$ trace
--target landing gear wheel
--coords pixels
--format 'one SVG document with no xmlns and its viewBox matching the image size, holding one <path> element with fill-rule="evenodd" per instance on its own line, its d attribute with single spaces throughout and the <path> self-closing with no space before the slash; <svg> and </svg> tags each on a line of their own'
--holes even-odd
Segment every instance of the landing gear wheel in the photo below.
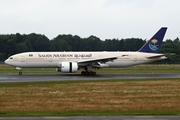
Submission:
<svg viewBox="0 0 180 120">
<path fill-rule="evenodd" d="M 19 75 L 22 75 L 22 73 L 23 72 L 19 71 Z"/>
<path fill-rule="evenodd" d="M 82 70 L 81 75 L 85 75 L 85 71 L 83 71 Z"/>
<path fill-rule="evenodd" d="M 96 75 L 96 72 L 92 72 L 92 75 Z"/>
<path fill-rule="evenodd" d="M 81 74 L 84 75 L 96 75 L 96 72 L 88 71 L 82 71 Z"/>
<path fill-rule="evenodd" d="M 87 75 L 93 75 L 93 72 L 91 71 L 87 73 L 89 74 Z"/>
</svg>

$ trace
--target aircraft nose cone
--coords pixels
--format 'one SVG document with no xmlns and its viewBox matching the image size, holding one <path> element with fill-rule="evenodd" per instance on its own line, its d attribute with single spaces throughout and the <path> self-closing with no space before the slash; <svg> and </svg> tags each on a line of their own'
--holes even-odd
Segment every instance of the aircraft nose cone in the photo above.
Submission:
<svg viewBox="0 0 180 120">
<path fill-rule="evenodd" d="M 6 64 L 8 64 L 8 59 L 7 59 L 3 62 Z"/>
</svg>

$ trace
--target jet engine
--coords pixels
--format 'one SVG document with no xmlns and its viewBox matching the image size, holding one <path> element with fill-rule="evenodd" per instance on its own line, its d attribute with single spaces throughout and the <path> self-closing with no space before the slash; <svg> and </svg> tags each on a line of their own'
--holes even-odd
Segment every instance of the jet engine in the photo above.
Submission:
<svg viewBox="0 0 180 120">
<path fill-rule="evenodd" d="M 75 62 L 62 62 L 60 63 L 59 64 L 59 68 L 56 68 L 56 71 L 60 72 L 67 73 L 77 72 L 78 68 L 78 64 Z"/>
</svg>

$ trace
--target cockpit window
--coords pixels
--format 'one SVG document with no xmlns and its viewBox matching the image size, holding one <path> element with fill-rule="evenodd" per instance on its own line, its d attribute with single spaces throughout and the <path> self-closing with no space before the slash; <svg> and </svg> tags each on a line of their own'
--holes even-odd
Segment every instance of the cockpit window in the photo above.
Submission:
<svg viewBox="0 0 180 120">
<path fill-rule="evenodd" d="M 13 57 L 8 58 L 11 59 L 13 59 Z"/>
</svg>

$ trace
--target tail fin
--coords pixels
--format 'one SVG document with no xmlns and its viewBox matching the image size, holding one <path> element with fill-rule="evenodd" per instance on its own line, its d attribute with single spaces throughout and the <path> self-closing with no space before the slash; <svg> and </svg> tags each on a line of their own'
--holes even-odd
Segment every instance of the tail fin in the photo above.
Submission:
<svg viewBox="0 0 180 120">
<path fill-rule="evenodd" d="M 141 47 L 138 51 L 139 52 L 143 52 L 154 53 L 158 53 L 164 37 L 167 29 L 167 27 L 162 27 L 154 36 Z"/>
</svg>

